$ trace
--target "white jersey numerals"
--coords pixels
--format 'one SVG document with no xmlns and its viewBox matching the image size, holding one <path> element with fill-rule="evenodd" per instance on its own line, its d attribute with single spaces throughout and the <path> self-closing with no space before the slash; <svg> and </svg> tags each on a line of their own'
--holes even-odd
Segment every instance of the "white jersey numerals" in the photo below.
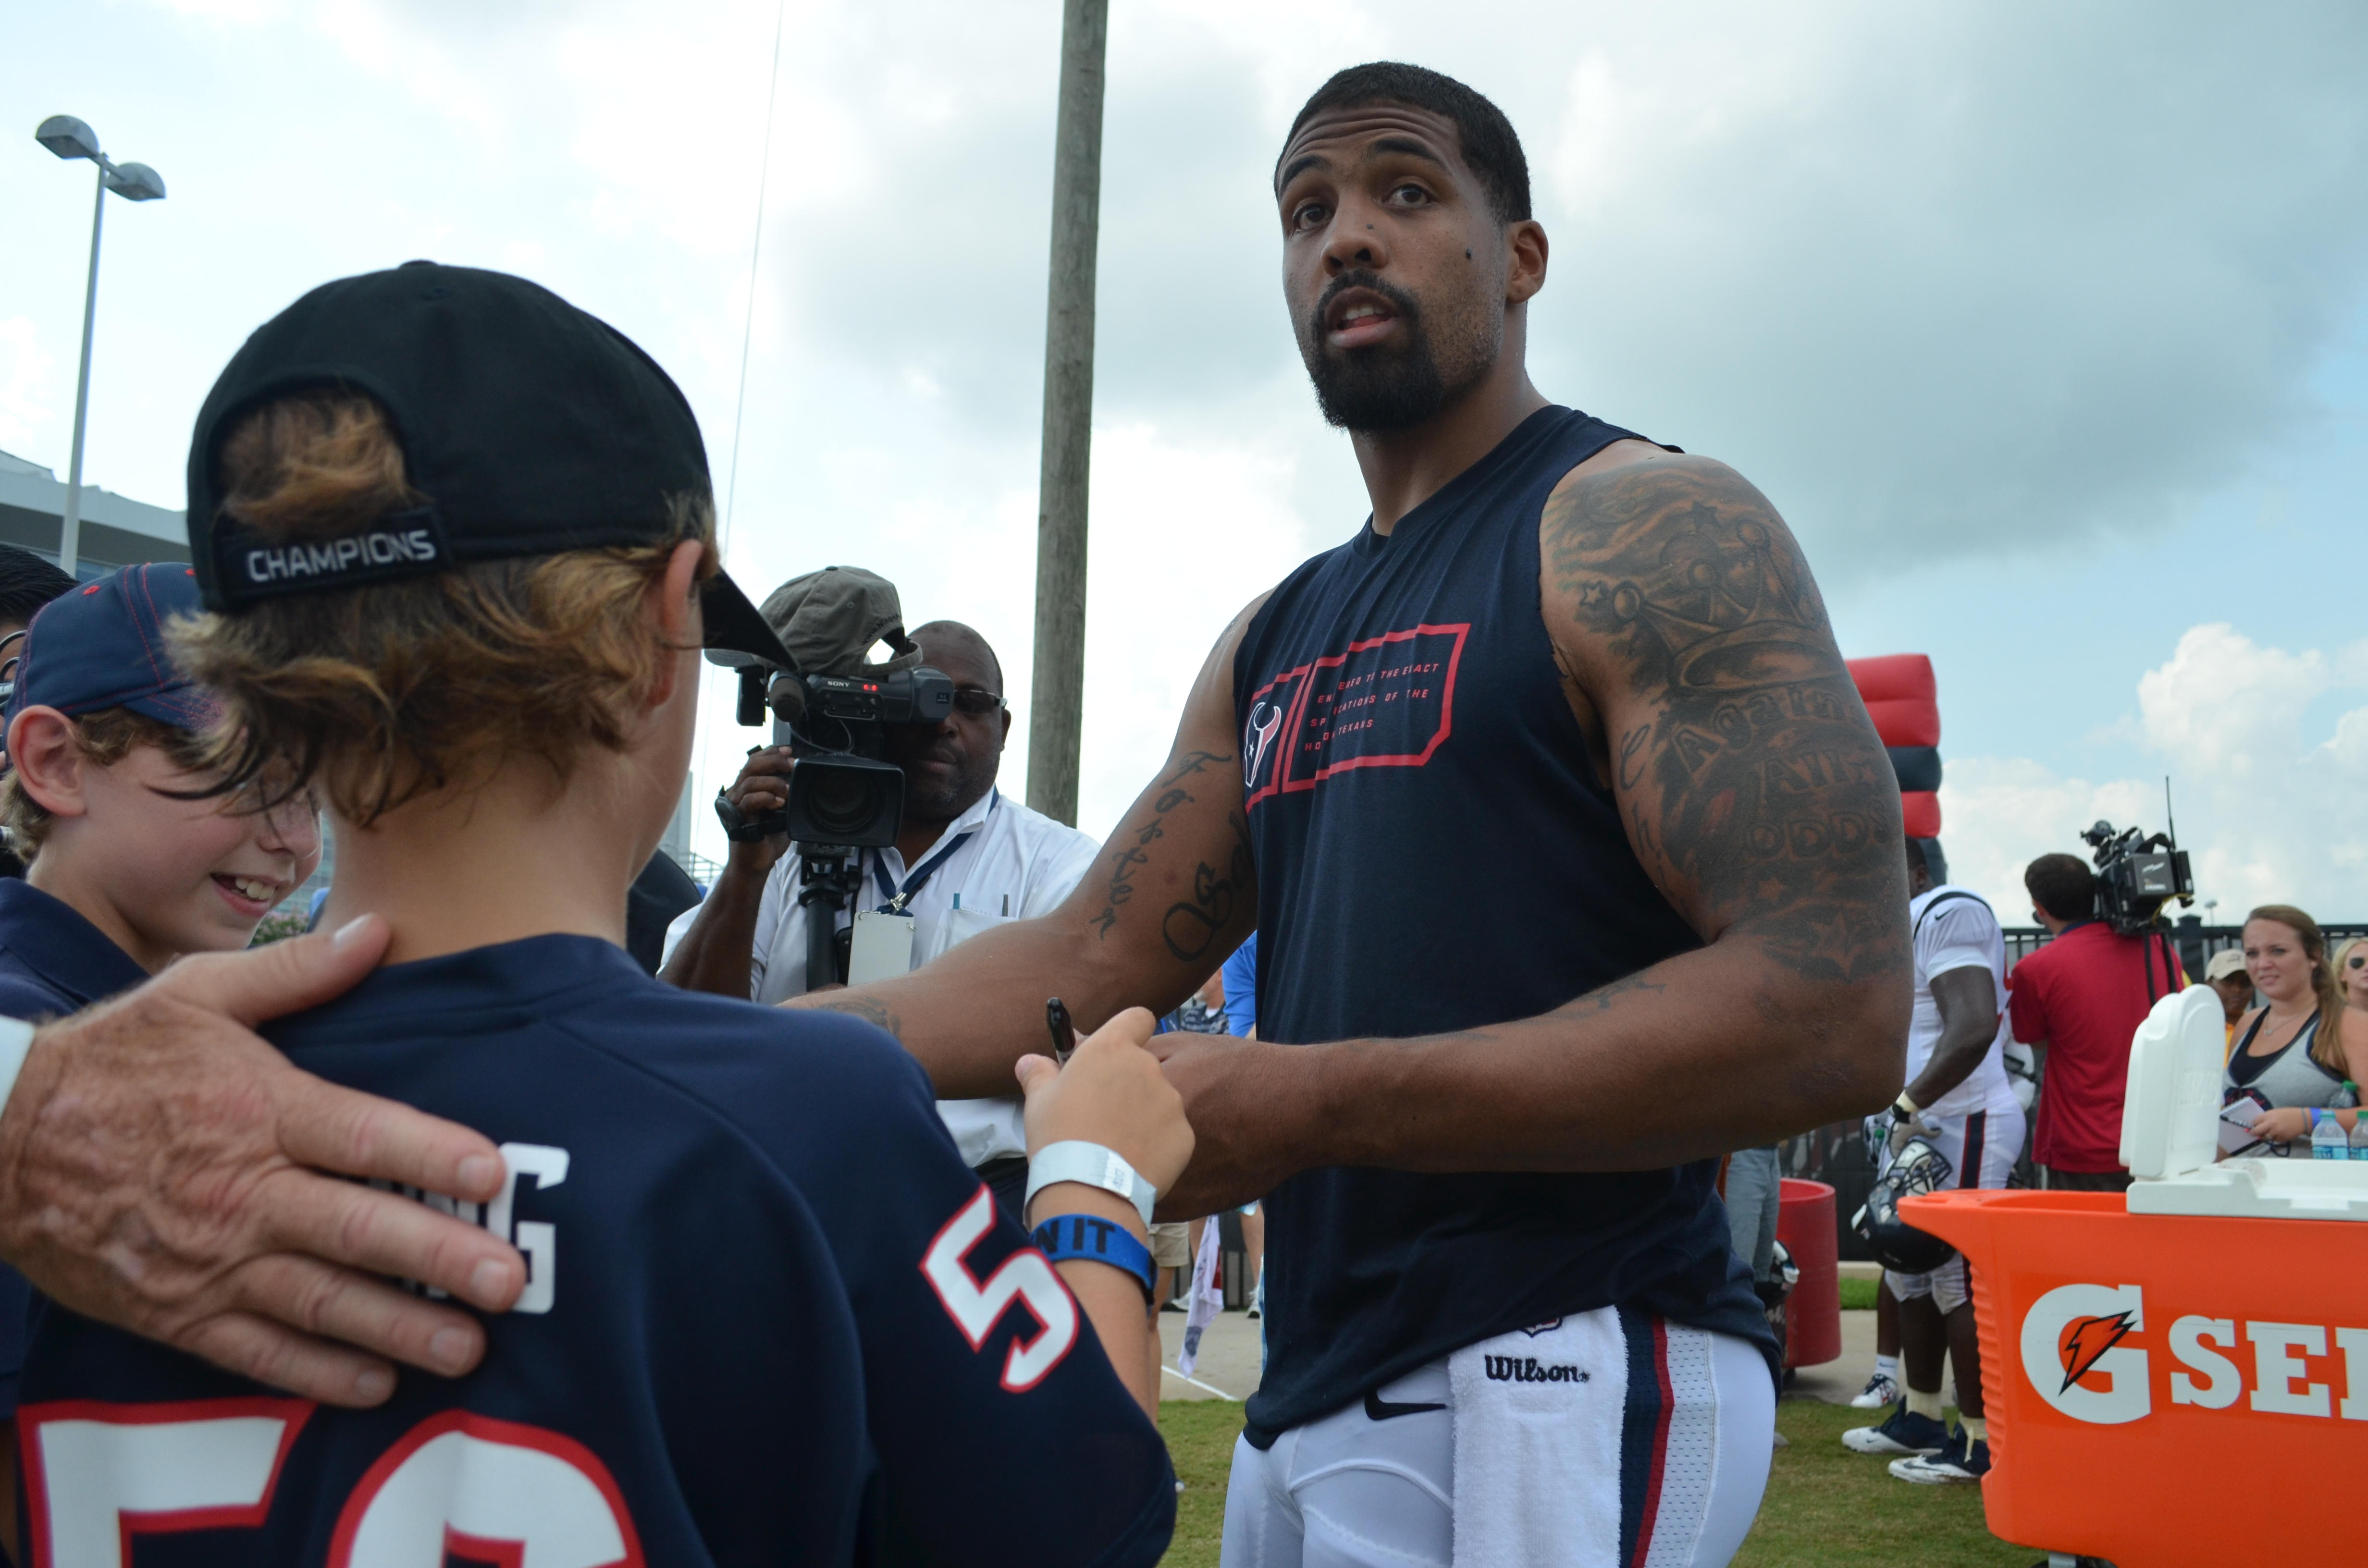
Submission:
<svg viewBox="0 0 2368 1568">
<path fill-rule="evenodd" d="M 142 1533 L 260 1527 L 268 1513 L 281 1467 L 313 1405 L 300 1401 L 233 1399 L 141 1406 L 75 1401 L 28 1406 L 20 1415 L 36 1568 L 126 1568 L 132 1540 Z M 581 1443 L 541 1428 L 450 1410 L 423 1421 L 371 1466 L 340 1514 L 328 1557 L 329 1568 L 441 1568 L 449 1554 L 541 1568 L 643 1568 L 643 1555 L 622 1496 L 604 1465 Z"/>
<path fill-rule="evenodd" d="M 328 1556 L 329 1568 L 442 1568 L 447 1552 L 499 1562 L 530 1562 L 538 1568 L 638 1568 L 644 1561 L 620 1495 L 604 1466 L 582 1445 L 545 1430 L 454 1411 L 423 1422 L 374 1465 L 342 1513 Z"/>
<path fill-rule="evenodd" d="M 20 1412 L 20 1431 L 28 1436 L 23 1458 L 35 1562 L 42 1568 L 123 1568 L 135 1535 L 261 1525 L 289 1449 L 313 1407 L 309 1402 L 261 1399 L 226 1400 L 131 1406 L 71 1401 L 31 1406 Z"/>
<path fill-rule="evenodd" d="M 965 1261 L 968 1252 L 992 1229 L 996 1213 L 992 1193 L 982 1185 L 975 1197 L 950 1221 L 927 1251 L 920 1267 L 946 1310 L 974 1351 L 1015 1301 L 1024 1305 L 1041 1327 L 1033 1338 L 1012 1343 L 1002 1373 L 1002 1387 L 1016 1393 L 1032 1387 L 1060 1363 L 1076 1339 L 1078 1323 L 1076 1303 L 1042 1254 L 1031 1247 L 1011 1255 L 985 1282 L 978 1281 Z"/>
<path fill-rule="evenodd" d="M 556 1226 L 549 1221 L 512 1221 L 520 1178 L 532 1177 L 529 1190 L 541 1190 L 564 1184 L 572 1158 L 565 1148 L 507 1142 L 499 1147 L 507 1165 L 503 1189 L 484 1206 L 416 1188 L 401 1188 L 433 1209 L 484 1229 L 526 1255 L 529 1280 L 512 1312 L 529 1314 L 549 1313 L 555 1302 L 556 1256 Z M 445 1291 L 428 1287 L 424 1292 L 433 1299 L 444 1299 Z"/>
</svg>

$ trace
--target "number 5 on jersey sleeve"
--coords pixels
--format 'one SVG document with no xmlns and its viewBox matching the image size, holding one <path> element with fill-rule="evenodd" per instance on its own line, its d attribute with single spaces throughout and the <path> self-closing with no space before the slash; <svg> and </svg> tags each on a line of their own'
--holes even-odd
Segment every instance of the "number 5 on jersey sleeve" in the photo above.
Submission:
<svg viewBox="0 0 2368 1568">
<path fill-rule="evenodd" d="M 1012 1303 L 1022 1303 L 1041 1326 L 1033 1340 L 1016 1340 L 1007 1354 L 1001 1386 L 1013 1393 L 1030 1390 L 1058 1365 L 1076 1339 L 1078 1322 L 1076 1303 L 1042 1254 L 1030 1247 L 1013 1254 L 983 1283 L 974 1277 L 965 1260 L 967 1254 L 993 1227 L 996 1212 L 992 1193 L 985 1186 L 940 1231 L 922 1259 L 921 1271 L 973 1350 L 978 1349 Z"/>
</svg>

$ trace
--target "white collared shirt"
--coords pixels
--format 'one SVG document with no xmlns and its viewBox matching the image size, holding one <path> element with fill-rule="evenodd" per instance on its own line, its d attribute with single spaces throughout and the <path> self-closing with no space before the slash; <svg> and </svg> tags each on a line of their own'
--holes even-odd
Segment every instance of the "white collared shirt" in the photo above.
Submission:
<svg viewBox="0 0 2368 1568">
<path fill-rule="evenodd" d="M 1047 914 L 1067 897 L 1093 865 L 1099 845 L 1088 835 L 991 790 L 948 826 L 921 859 L 924 867 L 967 834 L 904 906 L 915 920 L 912 961 L 916 967 L 968 937 L 1004 922 Z M 750 994 L 758 1003 L 776 1004 L 806 993 L 807 911 L 796 903 L 801 861 L 790 853 L 772 868 L 761 895 L 751 955 Z M 989 1099 L 940 1101 L 938 1107 L 965 1160 L 974 1167 L 995 1158 L 1026 1153 L 1018 1095 Z M 896 848 L 864 851 L 857 908 L 874 909 L 888 902 L 882 881 L 900 890 L 912 872 Z M 667 930 L 667 958 L 697 915 L 697 906 L 681 914 Z M 837 924 L 845 928 L 852 912 L 842 912 Z"/>
</svg>

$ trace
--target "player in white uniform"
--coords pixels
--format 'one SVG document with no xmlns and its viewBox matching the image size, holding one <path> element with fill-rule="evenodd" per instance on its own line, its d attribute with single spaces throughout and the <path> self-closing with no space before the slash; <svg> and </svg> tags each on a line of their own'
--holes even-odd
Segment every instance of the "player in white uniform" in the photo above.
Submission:
<svg viewBox="0 0 2368 1568">
<path fill-rule="evenodd" d="M 2007 1033 L 2004 937 L 1994 912 L 1975 892 L 1936 880 L 1920 841 L 1907 843 L 1915 993 L 1907 1045 L 1907 1085 L 1891 1111 L 1890 1155 L 1918 1136 L 1948 1161 L 1952 1186 L 2005 1187 L 2022 1148 L 2026 1118 L 2003 1064 Z M 1927 1483 L 1977 1482 L 1989 1465 L 1978 1346 L 1965 1259 L 1955 1255 L 1926 1275 L 1884 1274 L 1884 1282 L 1897 1301 L 1906 1397 L 1883 1424 L 1847 1431 L 1844 1443 L 1858 1452 L 1899 1455 L 1891 1466 L 1895 1477 Z M 1943 1358 L 1953 1364 L 1962 1425 L 1951 1430 L 1940 1420 Z"/>
</svg>

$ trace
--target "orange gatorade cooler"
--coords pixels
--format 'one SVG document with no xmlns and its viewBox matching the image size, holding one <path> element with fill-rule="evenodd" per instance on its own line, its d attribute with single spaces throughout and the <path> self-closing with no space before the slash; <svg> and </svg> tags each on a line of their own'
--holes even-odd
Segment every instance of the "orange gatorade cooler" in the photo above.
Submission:
<svg viewBox="0 0 2368 1568">
<path fill-rule="evenodd" d="M 2122 1568 L 2221 1568 L 2277 1559 L 2261 1536 L 2274 1522 L 2339 1517 L 2349 1477 L 2368 1472 L 2368 1161 L 2216 1159 L 2223 1015 L 2215 994 L 2200 986 L 2162 999 L 2134 1041 L 2122 1154 L 2136 1178 L 2129 1194 L 1953 1190 L 1902 1199 L 1901 1217 L 1956 1244 L 1971 1264 L 1993 1462 L 1983 1489 L 1988 1527 L 2000 1539 L 2048 1551 L 2105 1557 Z"/>
</svg>

